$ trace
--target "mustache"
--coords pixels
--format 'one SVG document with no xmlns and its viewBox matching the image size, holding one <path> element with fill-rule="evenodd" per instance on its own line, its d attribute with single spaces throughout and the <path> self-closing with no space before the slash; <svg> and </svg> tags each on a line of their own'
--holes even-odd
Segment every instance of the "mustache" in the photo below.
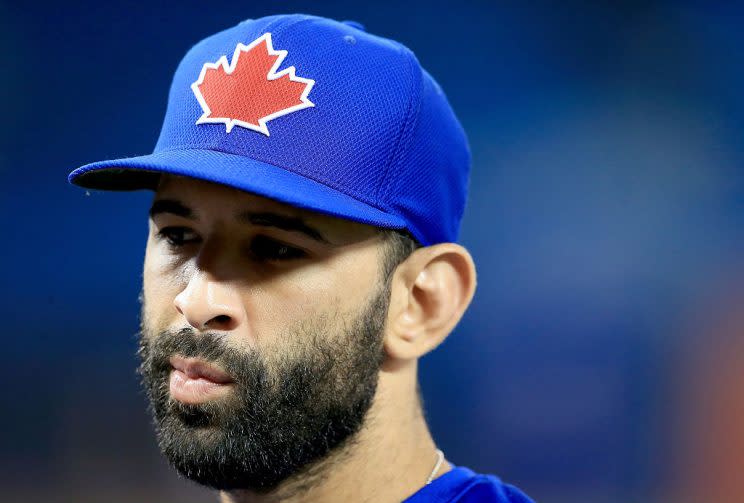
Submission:
<svg viewBox="0 0 744 503">
<path fill-rule="evenodd" d="M 177 330 L 164 330 L 153 337 L 143 331 L 139 335 L 139 347 L 137 353 L 141 363 L 139 373 L 147 372 L 153 375 L 161 375 L 171 371 L 170 357 L 176 355 L 198 358 L 211 363 L 215 363 L 230 373 L 235 364 L 234 359 L 230 357 L 237 351 L 228 346 L 222 334 L 206 332 L 197 334 L 193 328 L 188 327 Z"/>
</svg>

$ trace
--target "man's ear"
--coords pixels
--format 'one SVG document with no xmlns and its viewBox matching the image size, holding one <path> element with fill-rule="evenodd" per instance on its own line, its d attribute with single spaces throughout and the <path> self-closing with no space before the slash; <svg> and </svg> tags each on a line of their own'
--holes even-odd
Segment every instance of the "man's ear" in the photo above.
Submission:
<svg viewBox="0 0 744 503">
<path fill-rule="evenodd" d="M 439 345 L 449 334 L 460 320 L 471 301 L 476 287 L 476 271 L 471 255 L 464 247 L 454 243 L 444 243 L 417 249 L 398 266 L 391 281 L 391 293 L 384 345 L 387 355 L 392 358 L 405 360 L 419 358 Z"/>
</svg>

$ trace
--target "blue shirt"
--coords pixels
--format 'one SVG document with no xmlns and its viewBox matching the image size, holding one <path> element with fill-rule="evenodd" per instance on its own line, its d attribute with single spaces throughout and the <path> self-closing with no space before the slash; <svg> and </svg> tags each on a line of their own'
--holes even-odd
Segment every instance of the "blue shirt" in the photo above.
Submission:
<svg viewBox="0 0 744 503">
<path fill-rule="evenodd" d="M 437 478 L 404 501 L 403 503 L 478 503 L 482 502 L 493 503 L 535 503 L 516 487 L 504 483 L 497 477 L 493 475 L 478 474 L 467 468 L 452 465 L 452 470 Z"/>
</svg>

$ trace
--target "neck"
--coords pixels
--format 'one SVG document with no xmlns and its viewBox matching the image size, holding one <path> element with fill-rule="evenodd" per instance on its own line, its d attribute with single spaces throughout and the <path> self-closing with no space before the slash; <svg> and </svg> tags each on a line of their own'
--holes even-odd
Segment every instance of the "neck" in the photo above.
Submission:
<svg viewBox="0 0 744 503">
<path fill-rule="evenodd" d="M 375 399 L 360 432 L 343 447 L 283 482 L 277 489 L 268 494 L 258 494 L 244 490 L 221 492 L 221 503 L 306 503 L 344 501 L 369 502 L 401 501 L 422 488 L 437 462 L 436 448 L 416 397 L 416 362 L 412 361 L 411 368 L 403 371 L 399 368 L 394 372 L 382 371 Z M 434 478 L 452 469 L 445 459 Z"/>
</svg>

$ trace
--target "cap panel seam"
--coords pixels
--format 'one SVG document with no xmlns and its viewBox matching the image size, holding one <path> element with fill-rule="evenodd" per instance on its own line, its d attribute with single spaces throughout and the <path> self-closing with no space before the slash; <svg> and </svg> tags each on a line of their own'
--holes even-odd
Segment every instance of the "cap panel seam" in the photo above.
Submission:
<svg viewBox="0 0 744 503">
<path fill-rule="evenodd" d="M 265 32 L 264 33 L 272 30 L 276 27 L 280 27 L 283 24 L 287 22 L 287 20 L 283 18 L 278 18 L 280 19 L 276 19 L 269 23 L 259 31 Z M 243 23 L 241 22 L 235 27 L 240 27 Z"/>
<path fill-rule="evenodd" d="M 269 29 L 275 30 L 273 35 L 278 35 L 288 28 L 300 23 L 313 20 L 318 19 L 317 17 L 310 15 L 297 15 L 302 17 L 297 18 L 290 21 L 283 19 L 278 20 L 275 24 L 267 26 L 264 31 L 269 31 Z M 281 21 L 286 21 L 282 24 Z"/>
<path fill-rule="evenodd" d="M 383 170 L 380 182 L 375 192 L 375 199 L 378 204 L 383 204 L 382 200 L 389 191 L 391 180 L 388 173 L 398 157 L 398 151 L 400 150 L 414 109 L 418 110 L 418 97 L 415 92 L 417 81 L 421 81 L 418 77 L 414 63 L 415 60 L 409 52 L 402 44 L 398 44 L 399 49 L 407 61 L 411 78 L 411 84 L 409 93 L 410 99 L 404 116 L 399 129 L 395 144 L 391 150 L 385 166 Z"/>
<path fill-rule="evenodd" d="M 399 183 L 398 174 L 404 165 L 403 160 L 409 146 L 415 128 L 418 122 L 419 114 L 422 103 L 422 93 L 423 77 L 420 65 L 413 65 L 417 61 L 413 53 L 410 53 L 410 60 L 413 68 L 419 70 L 414 72 L 414 77 L 411 90 L 412 102 L 411 110 L 407 120 L 405 129 L 401 132 L 401 137 L 397 146 L 395 158 L 392 161 L 389 170 L 391 171 L 385 191 L 378 196 L 386 200 L 390 193 Z"/>
</svg>

